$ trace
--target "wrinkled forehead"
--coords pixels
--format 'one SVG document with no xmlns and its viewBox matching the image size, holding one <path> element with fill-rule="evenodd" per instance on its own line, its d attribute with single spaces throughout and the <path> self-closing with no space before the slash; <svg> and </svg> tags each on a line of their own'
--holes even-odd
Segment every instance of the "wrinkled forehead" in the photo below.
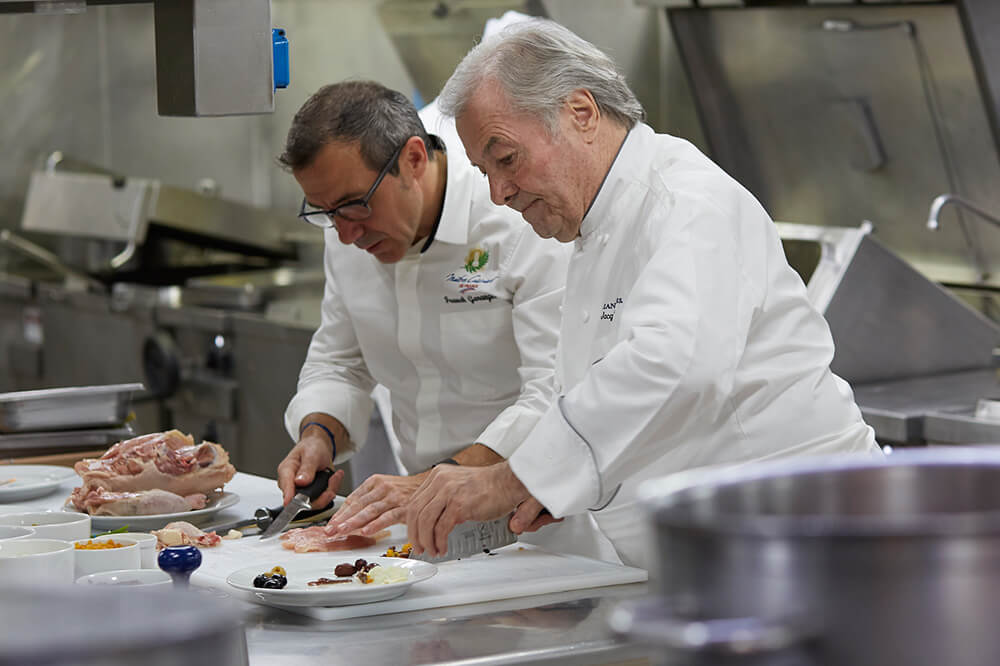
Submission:
<svg viewBox="0 0 1000 666">
<path fill-rule="evenodd" d="M 463 111 L 456 119 L 456 129 L 466 149 L 467 156 L 474 162 L 487 155 L 498 146 L 512 146 L 523 145 L 546 128 L 544 121 L 522 111 L 515 111 L 500 91 L 485 89 L 481 86 L 477 93 L 473 95 Z"/>
</svg>

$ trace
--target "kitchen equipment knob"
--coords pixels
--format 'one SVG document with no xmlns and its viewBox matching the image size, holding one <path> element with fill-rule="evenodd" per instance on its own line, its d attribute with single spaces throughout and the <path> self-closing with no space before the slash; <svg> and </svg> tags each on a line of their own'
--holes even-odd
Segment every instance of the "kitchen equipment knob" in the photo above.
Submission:
<svg viewBox="0 0 1000 666">
<path fill-rule="evenodd" d="M 175 587 L 188 588 L 190 575 L 199 567 L 202 561 L 202 556 L 198 548 L 194 546 L 180 546 L 166 547 L 160 552 L 157 559 L 159 567 L 171 576 Z"/>
</svg>

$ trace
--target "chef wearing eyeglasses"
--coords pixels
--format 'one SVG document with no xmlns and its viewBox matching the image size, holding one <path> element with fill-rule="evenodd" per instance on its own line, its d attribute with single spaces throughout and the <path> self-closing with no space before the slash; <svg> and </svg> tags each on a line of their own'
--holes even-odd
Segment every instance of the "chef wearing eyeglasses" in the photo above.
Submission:
<svg viewBox="0 0 1000 666">
<path fill-rule="evenodd" d="M 297 488 L 310 482 L 316 470 L 345 461 L 365 442 L 376 382 L 388 388 L 391 397 L 393 429 L 400 443 L 402 463 L 411 476 L 375 475 L 357 488 L 326 529 L 331 533 L 359 531 L 368 535 L 406 518 L 401 507 L 422 481 L 422 472 L 439 463 L 482 466 L 507 458 L 531 430 L 553 400 L 553 366 L 562 295 L 571 247 L 538 237 L 515 211 L 492 205 L 487 180 L 469 164 L 453 126 L 433 112 L 420 114 L 428 121 L 427 130 L 406 97 L 375 83 L 354 81 L 322 87 L 295 115 L 280 162 L 290 169 L 304 194 L 299 217 L 324 229 L 326 282 L 321 323 L 312 340 L 284 421 L 296 445 L 278 467 L 278 481 L 287 504 Z M 336 473 L 317 505 L 330 501 L 343 475 Z M 445 141 L 430 132 L 440 133 L 455 143 L 445 147 Z"/>
</svg>

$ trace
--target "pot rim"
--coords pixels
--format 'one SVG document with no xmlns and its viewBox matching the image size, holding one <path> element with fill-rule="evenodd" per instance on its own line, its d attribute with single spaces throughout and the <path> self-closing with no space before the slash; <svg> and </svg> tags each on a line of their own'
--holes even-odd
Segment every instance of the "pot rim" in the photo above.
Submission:
<svg viewBox="0 0 1000 666">
<path fill-rule="evenodd" d="M 1000 479 L 1000 445 L 974 448 L 958 447 L 897 451 L 881 459 L 865 454 L 787 458 L 715 468 L 699 468 L 644 482 L 639 486 L 638 497 L 652 521 L 659 526 L 762 537 L 821 537 L 948 536 L 1000 534 L 1000 506 L 996 510 L 929 513 L 906 515 L 843 515 L 811 514 L 779 515 L 714 512 L 710 515 L 689 510 L 692 506 L 712 498 L 721 490 L 753 482 L 823 473 L 893 467 L 966 467 L 995 468 Z"/>
</svg>

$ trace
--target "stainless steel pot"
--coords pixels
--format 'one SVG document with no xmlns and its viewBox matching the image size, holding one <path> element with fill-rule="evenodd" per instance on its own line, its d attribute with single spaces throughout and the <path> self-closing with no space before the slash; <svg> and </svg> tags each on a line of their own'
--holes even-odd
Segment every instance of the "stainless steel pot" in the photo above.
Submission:
<svg viewBox="0 0 1000 666">
<path fill-rule="evenodd" d="M 3 628 L 3 638 L 0 642 L 0 666 L 189 666 L 193 664 L 209 664 L 221 666 L 245 666 L 248 662 L 246 640 L 241 616 L 234 606 L 210 592 L 191 589 L 111 588 L 89 585 L 85 586 L 10 588 L 7 580 L 0 596 L 0 624 Z"/>
<path fill-rule="evenodd" d="M 643 502 L 654 525 L 661 569 L 653 574 L 656 597 L 618 608 L 610 621 L 619 632 L 668 648 L 678 663 L 820 664 L 842 666 L 959 666 L 1000 665 L 1000 450 L 936 449 L 896 453 L 884 459 L 792 459 L 722 470 L 687 473 L 647 483 L 642 489 Z"/>
</svg>

